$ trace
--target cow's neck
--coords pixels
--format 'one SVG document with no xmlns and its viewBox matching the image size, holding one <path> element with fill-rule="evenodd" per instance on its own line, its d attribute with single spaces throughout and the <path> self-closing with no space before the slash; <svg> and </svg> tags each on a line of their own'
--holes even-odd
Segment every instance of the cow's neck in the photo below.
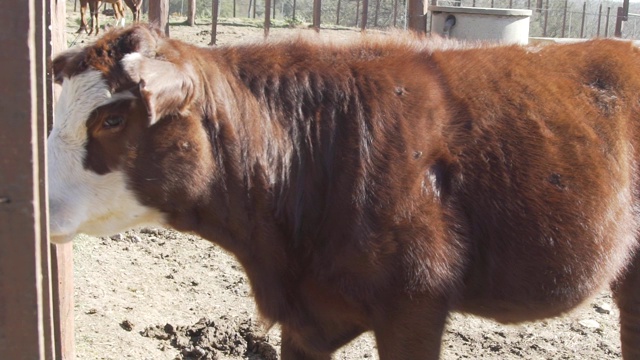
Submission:
<svg viewBox="0 0 640 360">
<path fill-rule="evenodd" d="M 292 137 L 292 125 L 282 121 L 288 114 L 265 114 L 264 104 L 257 100 L 254 93 L 238 79 L 221 74 L 229 73 L 209 66 L 204 71 L 209 82 L 204 84 L 202 123 L 210 136 L 217 174 L 212 174 L 211 201 L 197 205 L 191 212 L 173 215 L 171 223 L 177 229 L 196 233 L 233 253 L 247 271 L 260 312 L 272 321 L 283 321 L 285 317 L 298 302 L 295 283 L 306 277 L 303 264 L 307 261 L 299 255 L 305 254 L 300 224 L 296 207 L 301 200 L 292 196 L 301 193 L 293 189 L 302 180 L 294 174 L 301 169 L 300 144 L 295 143 L 301 140 Z"/>
</svg>

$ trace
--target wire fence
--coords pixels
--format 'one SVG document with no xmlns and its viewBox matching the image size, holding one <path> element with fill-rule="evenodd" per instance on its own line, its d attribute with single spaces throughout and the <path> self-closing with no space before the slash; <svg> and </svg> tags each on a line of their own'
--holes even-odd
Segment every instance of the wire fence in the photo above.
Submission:
<svg viewBox="0 0 640 360">
<path fill-rule="evenodd" d="M 322 26 L 362 27 L 363 13 L 366 7 L 366 28 L 406 27 L 406 0 L 322 0 L 320 8 L 320 17 Z M 311 23 L 313 18 L 314 0 L 271 0 L 270 15 L 273 21 L 293 25 Z M 219 11 L 219 18 L 244 18 L 263 19 L 266 10 L 264 0 L 220 0 Z M 196 4 L 196 18 L 211 18 L 212 0 L 198 0 Z M 189 0 L 170 0 L 170 13 L 186 16 Z"/>
<path fill-rule="evenodd" d="M 618 9 L 623 7 L 623 1 L 546 0 L 439 0 L 433 5 L 448 6 L 498 8 L 529 9 L 533 11 L 530 21 L 530 36 L 537 37 L 576 38 L 610 37 L 615 35 L 616 22 L 619 20 Z M 628 20 L 621 20 L 620 26 L 621 30 L 620 37 L 628 39 L 640 39 L 640 13 L 640 4 L 631 4 Z M 431 4 L 435 3 L 431 0 L 427 0 Z"/>
<path fill-rule="evenodd" d="M 628 39 L 640 39 L 640 3 L 631 3 L 628 17 L 622 19 L 618 14 L 618 9 L 622 7 L 624 1 L 584 0 L 423 0 L 426 5 L 453 6 L 470 7 L 528 9 L 532 10 L 529 35 L 533 37 L 577 38 L 608 37 L 616 35 L 616 22 L 619 22 L 620 37 Z M 407 0 L 321 0 L 319 9 L 320 27 L 335 26 L 369 28 L 407 28 Z M 265 18 L 265 3 L 270 2 L 269 15 L 274 25 L 295 26 L 311 23 L 314 18 L 314 0 L 196 0 L 196 19 L 212 19 L 212 1 L 218 1 L 218 18 L 251 18 L 260 21 Z M 190 0 L 169 0 L 169 13 L 173 15 L 186 16 Z M 426 14 L 427 32 L 430 27 L 430 15 Z M 143 0 L 145 5 L 154 0 Z"/>
</svg>

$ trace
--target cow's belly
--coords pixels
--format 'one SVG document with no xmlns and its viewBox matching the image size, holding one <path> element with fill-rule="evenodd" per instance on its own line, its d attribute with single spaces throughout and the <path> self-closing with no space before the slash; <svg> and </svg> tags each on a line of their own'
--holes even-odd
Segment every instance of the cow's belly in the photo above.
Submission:
<svg viewBox="0 0 640 360">
<path fill-rule="evenodd" d="M 462 299 L 457 310 L 495 319 L 500 322 L 509 323 L 528 321 L 557 316 L 573 309 L 608 287 L 624 271 L 630 260 L 630 256 L 637 248 L 636 232 L 629 228 L 630 222 L 621 221 L 617 226 L 609 227 L 610 233 L 593 235 L 589 238 L 565 239 L 563 243 L 541 242 L 536 245 L 520 246 L 506 246 L 489 254 L 485 253 L 470 267 Z"/>
</svg>

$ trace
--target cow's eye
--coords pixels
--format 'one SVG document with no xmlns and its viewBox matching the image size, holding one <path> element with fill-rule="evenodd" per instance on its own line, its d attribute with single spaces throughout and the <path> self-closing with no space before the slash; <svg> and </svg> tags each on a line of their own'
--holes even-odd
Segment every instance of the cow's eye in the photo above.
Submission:
<svg viewBox="0 0 640 360">
<path fill-rule="evenodd" d="M 103 127 L 109 129 L 115 128 L 123 124 L 124 122 L 124 117 L 120 115 L 115 115 L 107 118 L 103 123 Z"/>
</svg>

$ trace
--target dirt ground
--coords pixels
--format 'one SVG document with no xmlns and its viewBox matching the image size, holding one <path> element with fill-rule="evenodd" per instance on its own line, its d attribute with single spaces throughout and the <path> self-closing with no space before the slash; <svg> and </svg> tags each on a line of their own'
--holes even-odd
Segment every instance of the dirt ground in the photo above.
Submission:
<svg viewBox="0 0 640 360">
<path fill-rule="evenodd" d="M 75 331 L 77 359 L 255 359 L 277 359 L 280 340 L 279 330 L 276 326 L 266 333 L 261 329 L 247 280 L 241 268 L 234 258 L 217 247 L 202 239 L 168 230 L 147 228 L 103 238 L 80 236 L 74 240 L 75 309 Z M 621 359 L 618 329 L 618 313 L 607 291 L 564 318 L 514 326 L 505 326 L 474 317 L 455 314 L 451 316 L 444 338 L 442 359 Z M 261 40 L 264 29 L 246 24 L 232 25 L 233 21 L 226 21 L 219 26 L 218 43 L 224 44 L 248 40 Z M 378 359 L 375 342 L 371 334 L 365 334 L 338 352 L 333 359 Z M 193 27 L 176 25 L 184 19 L 172 18 L 171 35 L 175 38 L 204 45 L 210 41 L 210 23 Z M 85 35 L 76 36 L 78 14 L 68 11 L 68 40 L 75 45 L 86 45 L 93 39 Z M 358 36 L 354 29 L 322 30 L 322 35 L 333 37 Z M 276 37 L 294 30 L 278 28 L 271 31 Z"/>
</svg>

